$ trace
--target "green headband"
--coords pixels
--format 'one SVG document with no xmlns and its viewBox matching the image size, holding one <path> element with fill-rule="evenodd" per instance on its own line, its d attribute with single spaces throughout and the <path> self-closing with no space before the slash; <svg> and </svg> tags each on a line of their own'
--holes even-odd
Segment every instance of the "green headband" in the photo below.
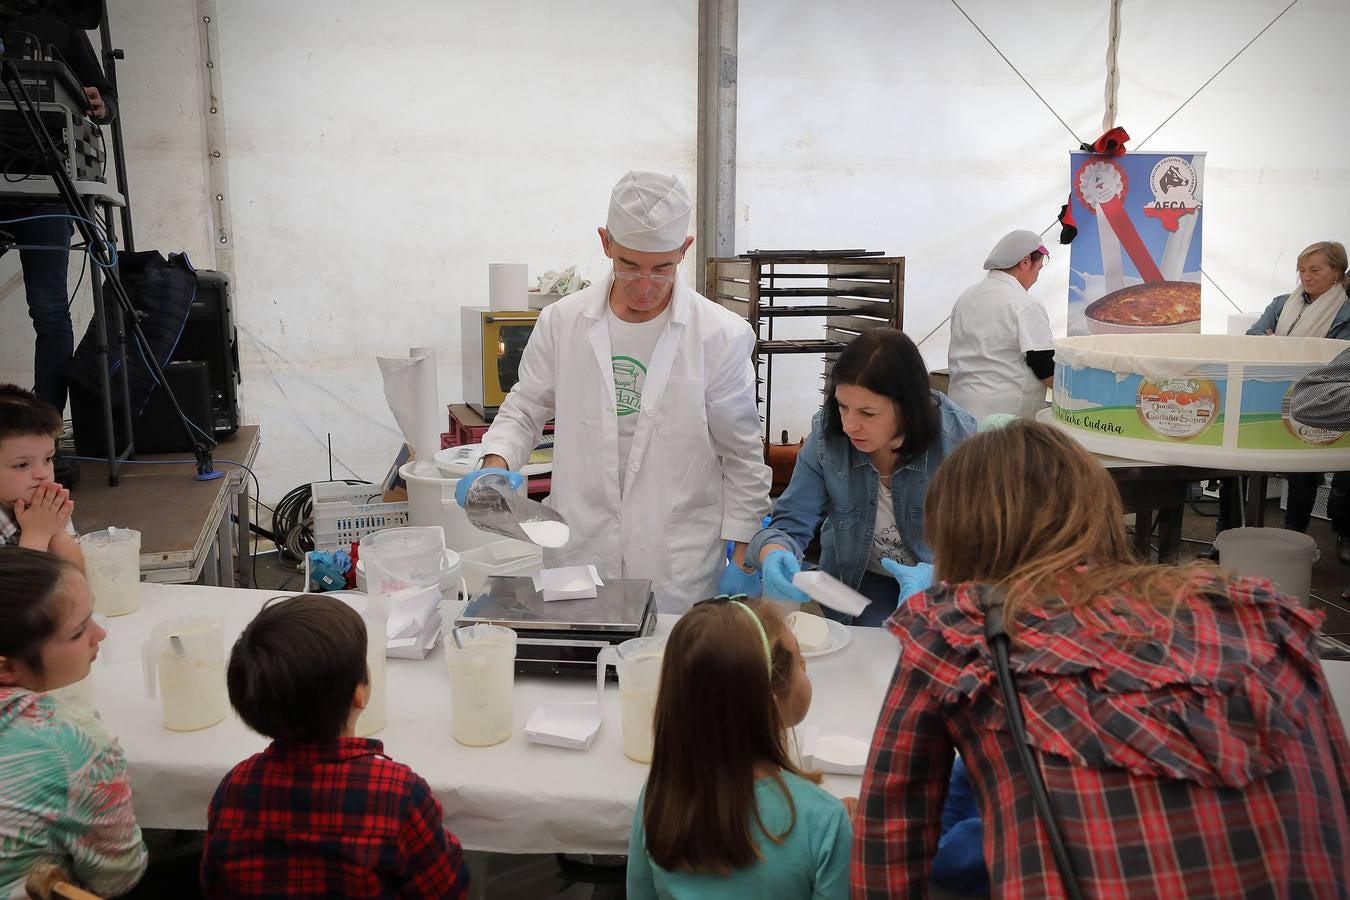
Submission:
<svg viewBox="0 0 1350 900">
<path fill-rule="evenodd" d="M 773 678 L 773 667 L 771 649 L 766 632 L 761 621 L 751 608 L 739 600 L 734 599 L 729 601 L 747 614 L 754 623 L 760 635 L 766 658 L 767 670 L 771 686 Z"/>
</svg>

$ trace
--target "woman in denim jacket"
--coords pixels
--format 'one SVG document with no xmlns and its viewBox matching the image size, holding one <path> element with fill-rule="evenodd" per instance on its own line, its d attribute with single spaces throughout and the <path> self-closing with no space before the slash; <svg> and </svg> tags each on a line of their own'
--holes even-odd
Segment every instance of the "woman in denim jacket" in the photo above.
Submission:
<svg viewBox="0 0 1350 900">
<path fill-rule="evenodd" d="M 929 389 L 926 367 L 916 345 L 899 330 L 877 329 L 856 337 L 836 359 L 827 386 L 826 401 L 813 420 L 811 433 L 799 454 L 789 486 L 777 500 L 770 525 L 756 534 L 745 555 L 763 571 L 765 596 L 804 603 L 808 598 L 790 582 L 822 518 L 820 568 L 864 594 L 872 603 L 855 618 L 826 609 L 825 614 L 846 624 L 879 626 L 897 606 L 897 583 L 882 564 L 884 558 L 908 566 L 932 561 L 932 551 L 924 538 L 923 503 L 928 482 L 942 461 L 963 440 L 977 431 L 974 419 L 944 395 Z"/>
</svg>

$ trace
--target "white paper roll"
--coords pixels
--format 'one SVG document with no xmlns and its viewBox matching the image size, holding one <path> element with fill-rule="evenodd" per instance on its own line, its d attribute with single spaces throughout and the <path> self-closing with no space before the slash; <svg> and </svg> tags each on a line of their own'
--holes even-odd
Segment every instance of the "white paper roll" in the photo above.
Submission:
<svg viewBox="0 0 1350 900">
<path fill-rule="evenodd" d="M 434 455 L 440 448 L 440 435 L 443 430 L 444 414 L 439 401 L 435 352 L 429 348 L 412 348 L 409 358 L 376 358 L 382 372 L 386 399 L 406 441 L 415 454 L 417 470 L 435 473 Z"/>
<path fill-rule="evenodd" d="M 526 263 L 489 263 L 489 309 L 496 311 L 519 311 L 528 309 L 528 268 Z"/>
</svg>

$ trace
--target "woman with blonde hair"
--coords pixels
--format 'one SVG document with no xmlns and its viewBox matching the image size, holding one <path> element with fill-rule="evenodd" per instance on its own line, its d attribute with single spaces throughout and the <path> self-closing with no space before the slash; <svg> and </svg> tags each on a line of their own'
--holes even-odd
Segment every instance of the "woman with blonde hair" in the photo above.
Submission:
<svg viewBox="0 0 1350 900">
<path fill-rule="evenodd" d="M 1321 240 L 1306 247 L 1297 258 L 1298 283 L 1290 293 L 1275 297 L 1247 334 L 1292 337 L 1312 337 L 1350 340 L 1350 279 L 1347 275 L 1347 250 L 1341 242 Z M 1289 493 L 1282 527 L 1301 532 L 1307 531 L 1323 474 L 1298 472 L 1285 474 Z M 1340 562 L 1350 565 L 1350 472 L 1333 473 L 1327 509 L 1333 529 L 1337 535 L 1337 555 Z M 1218 530 L 1239 525 L 1236 499 L 1221 489 Z"/>
<path fill-rule="evenodd" d="M 1350 876 L 1350 750 L 1317 657 L 1313 638 L 1321 619 L 1261 579 L 1231 577 L 1203 562 L 1180 567 L 1137 564 L 1131 554 L 1119 496 L 1107 472 L 1071 438 L 1052 426 L 1021 421 L 966 441 L 943 463 L 928 490 L 925 511 L 938 583 L 907 601 L 888 622 L 903 648 L 876 731 L 857 816 L 851 879 L 855 897 L 914 896 L 922 892 L 938 837 L 939 815 L 955 748 L 968 768 L 984 823 L 984 853 L 994 893 L 1028 897 L 1343 896 Z M 1009 680 L 999 676 L 995 663 L 1000 620 L 1011 640 Z M 1015 707 L 1004 703 L 1003 686 L 1014 689 Z M 1012 730 L 1026 734 L 1020 749 Z"/>
</svg>

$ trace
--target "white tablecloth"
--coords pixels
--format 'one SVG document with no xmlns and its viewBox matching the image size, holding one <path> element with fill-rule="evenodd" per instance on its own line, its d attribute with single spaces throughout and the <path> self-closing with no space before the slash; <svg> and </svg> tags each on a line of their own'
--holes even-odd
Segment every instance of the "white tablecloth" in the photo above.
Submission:
<svg viewBox="0 0 1350 900">
<path fill-rule="evenodd" d="M 449 674 L 439 647 L 423 661 L 388 659 L 388 725 L 373 737 L 382 740 L 387 753 L 425 777 L 445 809 L 447 826 L 470 849 L 519 853 L 546 852 L 624 853 L 636 800 L 649 768 L 623 756 L 616 685 L 606 691 L 604 724 L 589 751 L 577 751 L 526 743 L 522 727 L 528 716 L 542 702 L 593 702 L 595 681 L 517 676 L 514 700 L 515 733 L 509 741 L 489 748 L 467 748 L 451 739 Z M 206 612 L 224 618 L 226 651 L 263 602 L 278 592 L 143 583 L 140 610 L 114 619 L 91 677 L 95 705 L 126 751 L 137 818 L 142 827 L 204 829 L 207 804 L 220 779 L 233 765 L 266 746 L 266 740 L 247 729 L 231 711 L 224 721 L 200 732 L 176 733 L 163 729 L 159 703 L 146 697 L 139 648 L 154 624 L 177 615 Z M 815 695 L 805 724 L 840 731 L 872 731 L 899 652 L 893 636 L 880 629 L 853 628 L 849 646 L 807 663 Z M 860 778 L 827 775 L 825 787 L 839 796 L 857 795 Z M 668 629 L 673 619 L 662 617 L 661 627 Z"/>
</svg>

